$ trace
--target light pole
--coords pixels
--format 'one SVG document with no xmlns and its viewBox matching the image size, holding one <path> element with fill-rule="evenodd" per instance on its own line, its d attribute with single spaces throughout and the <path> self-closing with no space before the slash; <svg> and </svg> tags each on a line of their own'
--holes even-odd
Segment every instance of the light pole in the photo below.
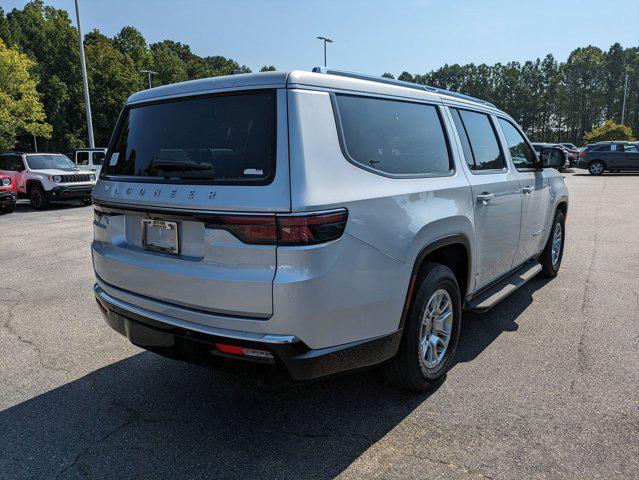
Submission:
<svg viewBox="0 0 639 480">
<path fill-rule="evenodd" d="M 152 75 L 158 75 L 158 72 L 156 72 L 149 70 L 143 70 L 145 69 L 139 71 L 142 73 L 146 73 L 148 76 L 148 81 L 149 89 L 152 88 Z"/>
<path fill-rule="evenodd" d="M 81 67 L 83 78 L 83 83 L 87 120 L 87 126 L 90 149 L 95 147 L 93 132 L 92 118 L 89 92 L 84 49 L 83 42 L 83 37 L 81 29 L 78 0 L 75 0 L 75 4 L 80 48 L 80 53 Z"/>
<path fill-rule="evenodd" d="M 626 67 L 625 78 L 624 92 L 622 105 L 621 120 L 621 125 L 624 125 L 625 113 L 625 109 L 627 93 L 628 81 L 628 72 Z"/>
<path fill-rule="evenodd" d="M 334 42 L 330 39 L 326 37 L 321 36 L 315 37 L 323 41 L 324 55 L 324 65 L 326 68 L 327 64 L 327 43 L 332 43 Z"/>
</svg>

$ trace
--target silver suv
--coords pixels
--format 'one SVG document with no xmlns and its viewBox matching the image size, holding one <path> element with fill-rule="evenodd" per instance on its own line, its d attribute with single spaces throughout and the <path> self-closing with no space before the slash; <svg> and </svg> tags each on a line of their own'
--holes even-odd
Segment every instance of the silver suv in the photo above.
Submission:
<svg viewBox="0 0 639 480">
<path fill-rule="evenodd" d="M 514 120 L 487 102 L 435 88 L 322 68 L 314 71 L 270 72 L 203 79 L 146 90 L 130 96 L 118 121 L 94 195 L 95 216 L 92 250 L 96 278 L 95 294 L 109 325 L 137 345 L 173 358 L 210 362 L 241 359 L 285 368 L 294 380 L 308 380 L 384 363 L 389 376 L 405 388 L 420 391 L 443 377 L 452 364 L 464 309 L 485 311 L 539 273 L 550 278 L 559 270 L 563 251 L 568 192 L 561 175 L 551 167 L 566 159 L 559 149 L 545 149 L 539 159 Z"/>
</svg>

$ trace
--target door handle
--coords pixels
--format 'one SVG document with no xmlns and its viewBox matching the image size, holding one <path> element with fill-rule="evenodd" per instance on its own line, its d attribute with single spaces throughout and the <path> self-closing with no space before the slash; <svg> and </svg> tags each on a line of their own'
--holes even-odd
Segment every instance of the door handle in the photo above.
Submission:
<svg viewBox="0 0 639 480">
<path fill-rule="evenodd" d="M 527 186 L 522 188 L 522 193 L 527 195 L 532 193 L 534 189 L 530 186 Z"/>
<path fill-rule="evenodd" d="M 487 204 L 490 200 L 494 199 L 494 194 L 492 193 L 484 192 L 482 193 L 477 195 L 477 200 L 478 202 L 482 202 L 483 204 Z"/>
</svg>

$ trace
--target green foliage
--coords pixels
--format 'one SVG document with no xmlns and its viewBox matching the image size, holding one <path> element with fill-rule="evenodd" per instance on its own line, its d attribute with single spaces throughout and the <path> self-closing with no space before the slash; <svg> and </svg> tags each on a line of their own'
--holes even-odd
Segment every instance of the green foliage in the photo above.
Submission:
<svg viewBox="0 0 639 480">
<path fill-rule="evenodd" d="M 260 72 L 272 71 L 276 71 L 276 67 L 272 65 L 268 66 L 267 67 L 266 65 L 261 67 Z"/>
<path fill-rule="evenodd" d="M 384 78 L 388 78 L 392 79 L 396 78 L 390 73 L 386 72 L 382 74 L 383 79 Z"/>
<path fill-rule="evenodd" d="M 625 114 L 625 123 L 635 131 L 639 131 L 639 47 L 625 49 L 616 42 L 606 53 L 596 47 L 590 46 L 575 49 L 564 63 L 558 63 L 551 54 L 533 61 L 490 64 L 447 65 L 425 74 L 414 74 L 404 71 L 398 79 L 456 91 L 478 97 L 492 102 L 512 116 L 533 139 L 540 141 L 581 143 L 586 132 L 607 118 L 620 122 L 625 71 L 628 71 L 628 92 Z"/>
<path fill-rule="evenodd" d="M 607 141 L 622 140 L 631 141 L 635 140 L 631 128 L 627 126 L 621 125 L 609 119 L 607 119 L 600 125 L 585 134 L 584 139 L 586 143 L 594 143 L 602 141 Z"/>
<path fill-rule="evenodd" d="M 51 137 L 51 126 L 45 122 L 45 113 L 36 89 L 36 81 L 31 77 L 29 70 L 34 68 L 35 64 L 25 55 L 6 47 L 5 43 L 0 38 L 0 150 L 9 150 L 15 145 L 17 135 L 28 133 L 45 138 Z"/>
<path fill-rule="evenodd" d="M 421 74 L 404 71 L 398 76 L 399 80 L 445 88 L 489 100 L 510 114 L 533 139 L 540 141 L 581 143 L 586 133 L 607 119 L 620 123 L 624 78 L 628 72 L 628 92 L 624 121 L 634 132 L 639 132 L 639 47 L 624 48 L 616 43 L 606 51 L 590 46 L 574 50 L 565 62 L 560 63 L 552 55 L 530 61 L 487 64 L 445 65 L 438 69 Z M 56 151 L 62 151 L 86 145 L 87 135 L 77 32 L 66 11 L 43 5 L 43 0 L 32 0 L 21 9 L 14 9 L 7 14 L 0 8 L 0 38 L 10 48 L 24 54 L 35 63 L 28 68 L 39 94 L 47 121 L 52 127 L 51 140 L 39 142 L 41 148 Z M 151 79 L 154 86 L 195 79 L 229 74 L 233 71 L 251 72 L 249 68 L 223 56 L 201 57 L 192 52 L 189 46 L 168 39 L 148 45 L 142 34 L 132 26 L 126 26 L 113 37 L 108 37 L 95 30 L 84 37 L 95 135 L 98 145 L 106 145 L 123 102 L 130 94 L 147 87 L 146 75 L 139 70 L 151 70 L 158 73 Z M 274 66 L 265 64 L 260 71 L 276 70 Z M 387 71 L 383 77 L 394 78 Z"/>
</svg>

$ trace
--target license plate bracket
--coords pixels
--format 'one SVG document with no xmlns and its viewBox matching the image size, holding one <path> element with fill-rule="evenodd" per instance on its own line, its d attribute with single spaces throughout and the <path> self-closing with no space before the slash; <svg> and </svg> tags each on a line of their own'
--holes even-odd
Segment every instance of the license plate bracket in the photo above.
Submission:
<svg viewBox="0 0 639 480">
<path fill-rule="evenodd" d="M 174 254 L 179 254 L 179 244 L 178 223 L 169 221 L 153 219 L 142 219 L 142 244 L 145 249 Z"/>
</svg>

